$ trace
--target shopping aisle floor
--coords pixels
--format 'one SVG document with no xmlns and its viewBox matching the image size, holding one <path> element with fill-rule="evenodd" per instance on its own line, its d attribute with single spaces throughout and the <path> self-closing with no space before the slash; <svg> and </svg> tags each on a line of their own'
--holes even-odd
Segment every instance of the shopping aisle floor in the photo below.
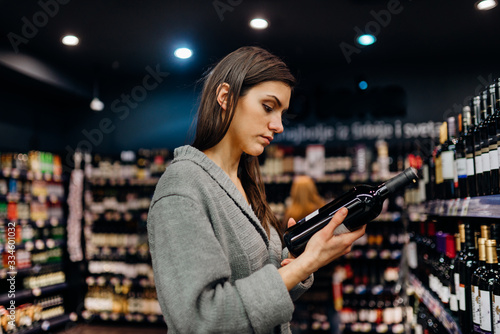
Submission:
<svg viewBox="0 0 500 334">
<path fill-rule="evenodd" d="M 88 324 L 81 324 L 67 330 L 63 330 L 56 333 L 61 334 L 123 334 L 134 334 L 138 333 L 143 334 L 167 334 L 167 329 L 157 328 L 139 327 L 135 326 L 131 327 L 119 326 L 92 325 Z"/>
</svg>

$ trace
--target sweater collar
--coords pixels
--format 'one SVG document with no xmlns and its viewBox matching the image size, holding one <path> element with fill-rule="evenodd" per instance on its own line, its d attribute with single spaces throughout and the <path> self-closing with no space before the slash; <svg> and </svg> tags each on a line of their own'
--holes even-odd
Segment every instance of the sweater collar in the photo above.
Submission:
<svg viewBox="0 0 500 334">
<path fill-rule="evenodd" d="M 226 173 L 220 167 L 201 151 L 189 145 L 185 145 L 177 148 L 174 151 L 174 159 L 172 163 L 177 161 L 188 160 L 198 165 L 206 171 L 226 192 L 233 200 L 240 209 L 248 216 L 250 221 L 261 235 L 268 247 L 269 243 L 268 237 L 261 223 L 255 214 L 249 203 L 246 200 Z"/>
</svg>

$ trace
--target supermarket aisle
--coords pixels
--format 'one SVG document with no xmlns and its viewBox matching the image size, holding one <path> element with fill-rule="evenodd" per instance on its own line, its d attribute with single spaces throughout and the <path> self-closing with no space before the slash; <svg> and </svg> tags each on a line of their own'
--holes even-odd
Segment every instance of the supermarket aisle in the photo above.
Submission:
<svg viewBox="0 0 500 334">
<path fill-rule="evenodd" d="M 58 332 L 58 333 L 71 334 L 133 334 L 137 333 L 146 334 L 166 334 L 167 332 L 164 328 L 146 328 L 135 326 L 128 326 L 130 327 L 122 326 L 114 326 L 96 325 L 82 324 L 67 330 Z"/>
</svg>

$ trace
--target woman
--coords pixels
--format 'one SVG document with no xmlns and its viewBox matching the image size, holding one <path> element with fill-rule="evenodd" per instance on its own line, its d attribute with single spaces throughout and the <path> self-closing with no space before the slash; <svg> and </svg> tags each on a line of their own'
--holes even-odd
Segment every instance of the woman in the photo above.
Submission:
<svg viewBox="0 0 500 334">
<path fill-rule="evenodd" d="M 264 50 L 254 47 L 243 47 L 233 52 L 220 61 L 206 77 L 200 103 L 196 133 L 193 145 L 177 148 L 174 153 L 174 159 L 158 183 L 152 201 L 148 218 L 148 233 L 158 298 L 170 333 L 290 333 L 289 326 L 293 311 L 293 300 L 311 286 L 314 271 L 349 251 L 352 243 L 363 234 L 364 230 L 333 237 L 333 230 L 344 219 L 346 212 L 342 211 L 335 215 L 331 223 L 312 238 L 303 254 L 295 259 L 288 259 L 287 249 L 283 250 L 280 235 L 283 230 L 266 203 L 263 185 L 260 177 L 257 157 L 283 128 L 281 118 L 288 107 L 294 78 L 281 60 Z M 296 223 L 291 219 L 289 225 Z"/>
<path fill-rule="evenodd" d="M 285 213 L 285 222 L 292 218 L 297 221 L 305 217 L 317 209 L 323 206 L 325 203 L 319 194 L 314 180 L 309 176 L 305 175 L 295 176 L 292 185 L 290 195 L 291 202 Z"/>
</svg>

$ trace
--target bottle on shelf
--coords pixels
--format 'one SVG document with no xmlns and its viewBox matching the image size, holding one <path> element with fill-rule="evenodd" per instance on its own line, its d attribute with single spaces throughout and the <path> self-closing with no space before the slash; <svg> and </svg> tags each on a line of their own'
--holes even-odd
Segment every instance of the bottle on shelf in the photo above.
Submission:
<svg viewBox="0 0 500 334">
<path fill-rule="evenodd" d="M 410 184 L 416 182 L 418 178 L 416 169 L 410 167 L 398 175 L 377 187 L 365 185 L 358 186 L 297 222 L 297 224 L 289 228 L 285 231 L 284 238 L 285 243 L 290 252 L 296 256 L 302 253 L 309 239 L 318 231 L 328 224 L 334 214 L 343 207 L 348 208 L 348 213 L 342 224 L 335 229 L 334 234 L 340 234 L 349 232 L 360 228 L 378 216 L 382 209 L 383 201 L 390 195 Z"/>
<path fill-rule="evenodd" d="M 490 239 L 486 241 L 486 269 L 480 277 L 479 283 L 481 312 L 480 311 L 481 319 L 480 333 L 484 333 L 488 334 L 493 332 L 492 330 L 492 299 L 491 294 L 493 294 L 495 280 L 497 280 L 498 272 L 498 261 L 496 247 L 496 240 Z M 496 312 L 496 308 L 493 311 Z"/>
<path fill-rule="evenodd" d="M 480 136 L 481 146 L 482 168 L 483 172 L 483 179 L 482 183 L 483 195 L 492 195 L 491 176 L 491 170 L 489 148 L 489 140 L 488 117 L 487 109 L 488 91 L 484 90 L 480 97 L 480 117 L 481 121 L 479 125 Z"/>
<path fill-rule="evenodd" d="M 474 271 L 471 280 L 471 294 L 472 308 L 471 310 L 472 314 L 473 328 L 474 332 L 480 332 L 481 320 L 481 308 L 479 290 L 479 281 L 481 277 L 486 270 L 486 248 L 485 244 L 487 239 L 482 237 L 478 239 L 478 266 Z"/>
<path fill-rule="evenodd" d="M 438 199 L 442 199 L 445 197 L 443 173 L 442 158 L 442 152 L 443 146 L 446 141 L 447 122 L 443 122 L 439 128 L 439 141 L 433 152 L 434 164 L 435 170 L 434 168 L 435 176 L 435 192 L 434 197 Z"/>
<path fill-rule="evenodd" d="M 466 138 L 469 130 L 470 118 L 470 110 L 466 110 L 466 107 L 463 107 L 462 113 L 458 114 L 458 127 L 459 137 L 456 144 L 456 165 L 458 184 L 458 192 L 460 198 L 466 198 L 469 194 L 467 181 L 468 171 L 467 167 Z"/>
<path fill-rule="evenodd" d="M 474 155 L 476 182 L 476 196 L 480 196 L 484 195 L 483 180 L 484 182 L 483 171 L 482 145 L 481 139 L 481 135 L 480 122 L 481 124 L 480 116 L 481 112 L 480 111 L 480 98 L 481 97 L 477 96 L 473 98 L 472 114 L 473 116 L 474 126 L 473 135 Z"/>
<path fill-rule="evenodd" d="M 458 318 L 459 305 L 458 304 L 459 279 L 458 266 L 457 259 L 458 255 L 461 250 L 460 235 L 459 233 L 455 233 L 454 238 L 455 256 L 451 258 L 450 267 L 450 280 L 449 284 L 450 304 L 450 310 L 453 315 Z"/>
<path fill-rule="evenodd" d="M 492 84 L 488 87 L 487 104 L 488 119 L 487 126 L 488 124 L 489 146 L 490 156 L 491 178 L 491 182 L 492 194 L 498 194 L 500 191 L 500 180 L 499 159 L 498 142 L 500 133 L 500 129 L 498 127 L 500 121 L 499 116 L 496 109 L 496 84 Z"/>
<path fill-rule="evenodd" d="M 477 258 L 474 240 L 474 232 L 470 224 L 467 223 L 463 225 L 460 225 L 460 229 L 462 248 L 459 266 L 459 270 L 460 276 L 459 280 L 460 284 L 459 291 L 460 295 L 459 306 L 460 306 L 459 317 L 460 327 L 463 333 L 470 333 L 472 330 L 472 314 L 471 285 L 471 281 L 473 270 L 477 265 Z"/>
<path fill-rule="evenodd" d="M 473 197 L 478 195 L 477 174 L 475 159 L 475 139 L 474 135 L 475 131 L 475 116 L 474 111 L 471 107 L 473 104 L 473 100 L 471 100 L 470 105 L 464 106 L 463 110 L 464 126 L 465 147 L 467 168 L 467 196 Z"/>
<path fill-rule="evenodd" d="M 451 199 L 457 197 L 458 181 L 457 175 L 456 158 L 456 145 L 457 141 L 456 134 L 456 125 L 454 117 L 449 117 L 446 122 L 447 126 L 447 140 L 442 144 L 441 157 L 442 170 L 443 184 L 443 199 Z"/>
</svg>

